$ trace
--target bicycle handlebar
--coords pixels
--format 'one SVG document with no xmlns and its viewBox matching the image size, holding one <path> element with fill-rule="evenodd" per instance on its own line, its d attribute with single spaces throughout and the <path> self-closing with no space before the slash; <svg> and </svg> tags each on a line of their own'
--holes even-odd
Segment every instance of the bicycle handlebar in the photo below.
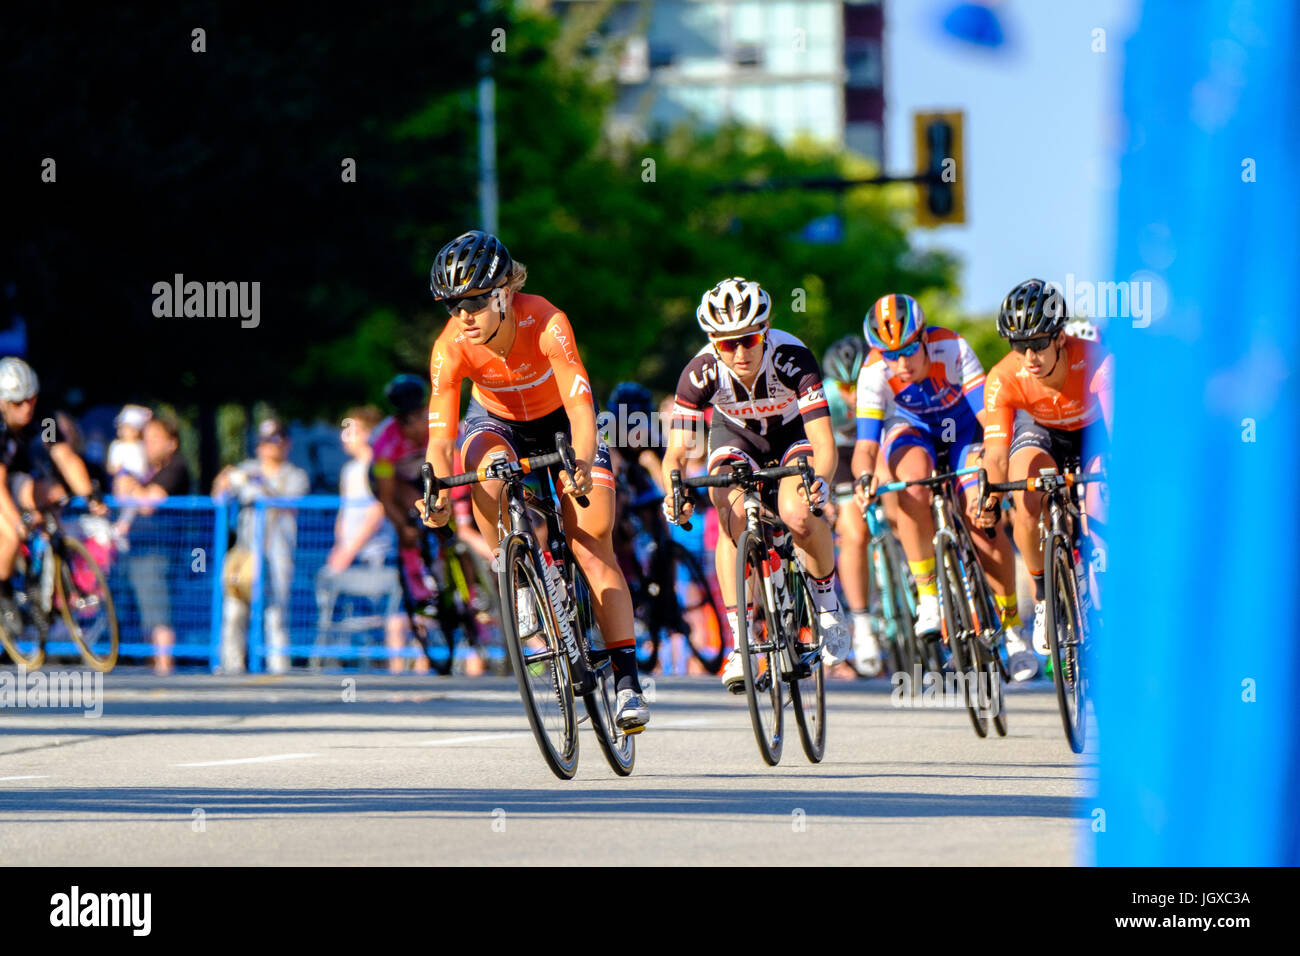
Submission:
<svg viewBox="0 0 1300 956">
<path fill-rule="evenodd" d="M 433 498 L 436 491 L 494 480 L 508 480 L 559 465 L 572 477 L 576 464 L 571 445 L 564 432 L 557 432 L 555 436 L 557 451 L 531 456 L 516 460 L 488 460 L 476 470 L 440 478 L 434 475 L 431 463 L 425 460 L 420 470 L 424 487 L 424 499 L 426 514 L 432 513 Z M 578 505 L 585 508 L 589 506 L 589 498 L 585 495 L 574 495 Z"/>
<path fill-rule="evenodd" d="M 1073 486 L 1107 481 L 1105 473 L 1087 473 L 1075 472 L 1057 473 L 1053 471 L 1045 472 L 1036 477 L 1027 477 L 1018 481 L 993 483 L 987 480 L 987 472 L 980 468 L 979 495 L 981 506 L 988 492 L 1037 491 L 1045 493 Z"/>
<path fill-rule="evenodd" d="M 786 477 L 801 476 L 806 497 L 811 502 L 812 498 L 810 476 L 816 477 L 807 461 L 807 457 L 801 455 L 797 460 L 799 465 L 774 467 L 762 469 L 752 469 L 744 462 L 737 463 L 729 473 L 683 478 L 679 469 L 671 473 L 674 515 L 680 515 L 684 501 L 683 488 L 708 487 L 726 487 L 741 486 L 747 489 L 766 481 L 778 481 Z M 823 515 L 823 508 L 812 506 L 812 513 L 819 518 Z M 692 527 L 688 519 L 679 525 L 688 532 Z"/>
<path fill-rule="evenodd" d="M 876 490 L 876 496 L 886 493 L 894 493 L 913 486 L 937 487 L 952 479 L 983 471 L 977 466 L 971 466 L 943 474 L 905 481 L 897 481 L 878 486 Z"/>
</svg>

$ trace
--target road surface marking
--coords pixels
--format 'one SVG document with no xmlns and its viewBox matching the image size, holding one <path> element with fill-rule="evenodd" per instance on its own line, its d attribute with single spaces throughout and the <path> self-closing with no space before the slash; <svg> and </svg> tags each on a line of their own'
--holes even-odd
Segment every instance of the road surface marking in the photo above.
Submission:
<svg viewBox="0 0 1300 956">
<path fill-rule="evenodd" d="M 48 775 L 25 775 L 23 776 L 16 776 L 0 777 L 0 782 L 4 782 L 21 780 L 42 779 L 48 778 Z"/>
<path fill-rule="evenodd" d="M 491 734 L 467 735 L 429 741 L 420 742 L 415 746 L 443 746 L 517 737 L 531 735 L 531 731 L 516 731 Z"/>
<path fill-rule="evenodd" d="M 173 767 L 206 767 L 270 762 L 282 760 L 308 758 L 316 756 L 316 754 L 292 753 L 290 754 L 273 755 L 212 761 L 174 764 Z"/>
</svg>

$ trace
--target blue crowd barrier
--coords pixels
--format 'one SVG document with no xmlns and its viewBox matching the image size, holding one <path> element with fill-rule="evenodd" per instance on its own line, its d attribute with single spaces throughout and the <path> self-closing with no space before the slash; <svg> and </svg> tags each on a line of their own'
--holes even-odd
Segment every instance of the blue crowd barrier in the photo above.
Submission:
<svg viewBox="0 0 1300 956">
<path fill-rule="evenodd" d="M 312 495 L 296 498 L 265 498 L 245 507 L 232 499 L 177 495 L 157 502 L 109 497 L 110 521 L 120 529 L 105 568 L 119 621 L 121 661 L 150 662 L 156 651 L 150 635 L 156 624 L 169 625 L 176 637 L 170 652 L 179 666 L 221 667 L 223 633 L 242 630 L 229 616 L 231 607 L 224 572 L 234 546 L 241 507 L 252 510 L 251 577 L 242 643 L 244 664 L 251 673 L 266 671 L 276 653 L 287 656 L 290 665 L 360 666 L 397 656 L 413 658 L 424 653 L 408 638 L 396 652 L 385 645 L 388 624 L 407 632 L 391 525 L 380 531 L 391 546 L 374 564 L 356 563 L 338 576 L 321 573 L 334 542 L 335 522 L 343 499 L 333 495 Z M 707 574 L 712 577 L 712 550 L 704 546 L 703 521 L 690 532 L 674 527 L 672 535 L 700 558 Z M 75 500 L 64 512 L 65 528 L 78 535 L 86 503 Z M 49 654 L 77 656 L 77 648 L 69 642 L 50 642 Z"/>
</svg>

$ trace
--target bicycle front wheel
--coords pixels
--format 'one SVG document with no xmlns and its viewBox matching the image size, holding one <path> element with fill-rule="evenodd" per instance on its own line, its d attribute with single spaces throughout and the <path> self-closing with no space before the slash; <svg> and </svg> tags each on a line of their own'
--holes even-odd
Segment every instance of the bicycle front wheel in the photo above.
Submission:
<svg viewBox="0 0 1300 956">
<path fill-rule="evenodd" d="M 817 651 L 822 643 L 815 604 L 805 576 L 801 573 L 794 594 L 797 644 L 795 648 L 801 664 L 809 656 L 816 655 L 807 665 L 809 669 L 806 677 L 801 669 L 797 678 L 790 682 L 790 693 L 802 747 L 808 759 L 815 764 L 821 761 L 825 750 L 825 666 Z"/>
<path fill-rule="evenodd" d="M 604 659 L 591 661 L 597 681 L 596 689 L 583 697 L 583 704 L 594 732 L 609 764 L 617 775 L 626 776 L 631 773 L 635 760 L 635 736 L 623 733 L 616 724 L 617 698 L 616 682 L 608 656 L 604 654 Z M 590 649 L 604 644 L 595 616 L 591 588 L 582 570 L 574 564 L 573 594 L 578 612 L 576 625 L 583 640 L 583 647 Z"/>
<path fill-rule="evenodd" d="M 745 622 L 746 639 L 737 643 L 742 657 L 745 691 L 752 724 L 761 755 L 766 763 L 773 766 L 779 763 L 783 744 L 783 684 L 779 675 L 779 621 L 775 611 L 768 602 L 764 585 L 766 554 L 762 540 L 746 530 L 737 545 L 737 620 Z M 753 609 L 752 623 L 746 610 L 750 605 Z"/>
<path fill-rule="evenodd" d="M 56 554 L 55 599 L 63 619 L 87 666 L 99 672 L 109 672 L 114 666 L 118 657 L 119 639 L 118 623 L 110 590 L 104 573 L 81 541 L 64 536 L 61 547 L 62 554 Z"/>
<path fill-rule="evenodd" d="M 971 619 L 962 576 L 963 572 L 957 549 L 953 543 L 945 538 L 938 538 L 936 545 L 936 567 L 941 603 L 943 629 L 948 641 L 957 682 L 976 734 L 983 739 L 988 734 L 987 721 L 978 698 L 979 666 L 978 653 L 974 646 L 978 642 Z"/>
<path fill-rule="evenodd" d="M 576 772 L 579 753 L 576 709 L 567 657 L 562 646 L 558 624 L 548 599 L 538 558 L 525 535 L 511 535 L 502 546 L 502 570 L 500 574 L 502 605 L 502 621 L 506 645 L 531 728 L 544 758 L 557 777 L 570 780 Z"/>
<path fill-rule="evenodd" d="M 912 675 L 913 694 L 919 694 L 923 675 L 926 668 L 925 656 L 920 641 L 915 632 L 916 610 L 916 598 L 905 556 L 897 539 L 890 535 L 885 539 L 884 552 L 892 598 L 892 625 L 897 635 L 897 642 L 907 670 Z"/>
<path fill-rule="evenodd" d="M 1066 736 L 1073 753 L 1083 753 L 1086 731 L 1086 701 L 1083 693 L 1080 655 L 1082 628 L 1071 555 L 1064 540 L 1056 535 L 1049 538 L 1046 565 L 1046 626 L 1056 694 Z"/>
</svg>

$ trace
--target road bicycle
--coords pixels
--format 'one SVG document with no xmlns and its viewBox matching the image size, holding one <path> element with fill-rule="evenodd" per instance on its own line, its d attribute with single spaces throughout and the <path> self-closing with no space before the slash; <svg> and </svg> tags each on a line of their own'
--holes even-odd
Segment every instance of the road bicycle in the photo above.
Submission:
<svg viewBox="0 0 1300 956">
<path fill-rule="evenodd" d="M 810 762 L 821 762 L 825 748 L 825 667 L 820 653 L 824 642 L 807 573 L 794 548 L 793 536 L 764 501 L 764 492 L 786 477 L 800 476 L 810 502 L 815 475 L 804 456 L 793 466 L 753 469 L 746 461 L 733 462 L 729 473 L 684 479 L 676 469 L 671 474 L 674 515 L 681 515 L 687 488 L 710 487 L 743 489 L 746 526 L 737 542 L 736 582 L 738 621 L 745 620 L 746 639 L 736 641 L 742 656 L 746 700 L 760 754 L 767 764 L 774 766 L 781 761 L 786 685 L 803 749 Z M 813 506 L 813 515 L 820 517 L 823 509 Z M 689 520 L 681 524 L 689 531 Z"/>
<path fill-rule="evenodd" d="M 1060 473 L 1054 468 L 1040 470 L 1040 475 L 1013 482 L 988 483 L 986 471 L 980 471 L 979 490 L 981 508 L 987 492 L 1041 492 L 1045 496 L 1039 516 L 1039 531 L 1044 563 L 1045 622 L 1057 699 L 1067 741 L 1074 753 L 1083 753 L 1086 735 L 1088 684 L 1085 665 L 1095 624 L 1088 582 L 1089 569 L 1096 570 L 1092 540 L 1088 532 L 1085 485 L 1106 480 L 1104 473 L 1085 473 L 1077 469 Z"/>
<path fill-rule="evenodd" d="M 953 668 L 975 732 L 982 738 L 987 737 L 989 716 L 999 737 L 1007 735 L 1003 685 L 1009 678 L 1005 660 L 1004 627 L 990 587 L 965 522 L 958 517 L 961 512 L 956 499 L 955 479 L 981 471 L 973 466 L 949 472 L 933 471 L 929 477 L 888 483 L 876 488 L 876 494 L 896 493 L 913 486 L 929 487 L 935 532 L 933 540 L 940 602 L 942 639 L 947 643 Z M 927 666 L 933 666 L 936 648 L 926 650 Z M 946 468 L 942 459 L 937 468 Z"/>
<path fill-rule="evenodd" d="M 428 462 L 423 466 L 426 514 L 438 489 L 500 480 L 498 528 L 500 543 L 496 567 L 504 640 L 533 734 L 548 766 L 560 779 L 571 779 L 577 771 L 579 753 L 578 724 L 588 719 L 611 768 L 619 775 L 630 775 L 635 761 L 635 735 L 624 733 L 615 722 L 617 692 L 612 664 L 596 621 L 591 587 L 567 544 L 558 501 L 536 494 L 523 483 L 527 476 L 558 466 L 573 474 L 574 453 L 564 432 L 555 434 L 557 451 L 511 461 L 503 452 L 489 456 L 477 471 L 436 479 Z M 544 519 L 545 540 L 539 539 L 532 517 L 537 513 Z M 586 716 L 578 717 L 574 698 L 582 698 Z M 578 507 L 588 507 L 588 498 L 577 496 Z"/>
<path fill-rule="evenodd" d="M 927 670 L 941 670 L 942 658 L 933 652 L 929 661 L 925 660 L 925 650 L 934 646 L 919 641 L 915 633 L 917 597 L 912 574 L 900 544 L 892 532 L 881 501 L 870 497 L 862 511 L 869 535 L 866 553 L 872 588 L 868 609 L 872 630 L 885 654 L 886 672 L 892 674 L 904 673 L 915 679 L 913 687 L 919 694 L 920 674 Z M 837 499 L 845 500 L 845 507 L 853 497 L 854 484 L 846 482 L 835 487 Z M 860 676 L 870 676 L 863 672 L 854 660 L 854 667 Z"/>
<path fill-rule="evenodd" d="M 462 640 L 490 666 L 493 656 L 491 651 L 501 645 L 500 627 L 495 612 L 499 604 L 494 577 L 488 564 L 449 528 L 429 529 L 420 521 L 418 511 L 411 509 L 409 517 L 415 525 L 425 595 L 417 600 L 404 571 L 399 569 L 403 607 L 413 634 L 420 644 L 434 671 L 442 675 L 450 675 L 455 664 L 457 647 Z"/>
<path fill-rule="evenodd" d="M 616 521 L 616 547 L 620 545 L 625 553 L 622 563 L 632 599 L 637 637 L 637 661 L 641 672 L 652 673 L 659 664 L 661 647 L 677 635 L 683 635 L 691 653 L 708 674 L 719 674 L 725 654 L 723 620 L 711 584 L 698 558 L 679 541 L 673 539 L 660 510 L 662 498 L 656 491 L 652 501 L 636 501 L 622 472 L 616 477 L 620 513 Z"/>
<path fill-rule="evenodd" d="M 52 637 L 61 638 L 63 629 L 76 645 L 86 666 L 104 673 L 113 669 L 118 657 L 119 627 L 106 575 L 84 543 L 64 530 L 60 516 L 66 501 L 48 506 L 42 513 L 24 512 L 22 517 L 27 533 L 21 544 L 12 577 L 13 604 L 0 609 L 0 642 L 13 662 L 31 670 L 44 664 L 46 642 Z"/>
</svg>

